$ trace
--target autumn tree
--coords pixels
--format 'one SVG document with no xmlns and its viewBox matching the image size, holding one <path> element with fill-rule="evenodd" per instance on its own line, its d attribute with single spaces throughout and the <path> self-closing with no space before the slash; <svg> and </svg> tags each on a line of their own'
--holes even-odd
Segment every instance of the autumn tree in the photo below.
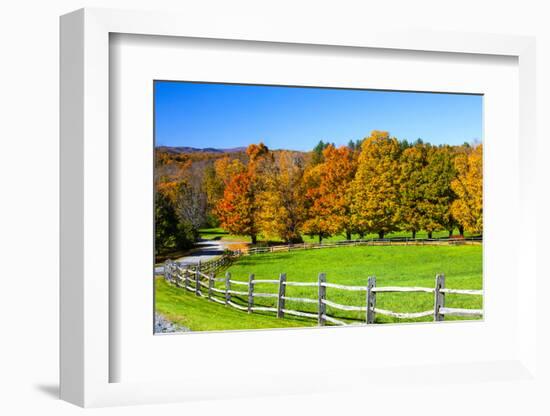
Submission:
<svg viewBox="0 0 550 416">
<path fill-rule="evenodd" d="M 264 143 L 260 142 L 259 144 L 252 144 L 247 147 L 246 153 L 249 158 L 249 170 L 257 171 L 262 163 L 264 161 L 272 159 L 272 156 L 268 148 Z"/>
<path fill-rule="evenodd" d="M 178 182 L 188 175 L 188 172 L 192 165 L 192 162 L 186 154 L 170 154 L 165 152 L 155 151 L 155 162 L 154 179 L 157 187 L 161 184 L 174 184 Z M 167 191 L 166 187 L 163 191 Z"/>
<path fill-rule="evenodd" d="M 371 232 L 377 232 L 381 239 L 388 233 L 398 230 L 399 222 L 399 192 L 398 183 L 400 171 L 399 163 L 400 149 L 398 141 L 394 138 L 390 138 L 388 132 L 375 131 L 363 142 L 358 161 L 357 172 L 351 186 L 353 195 L 352 210 L 352 220 L 357 228 Z"/>
<path fill-rule="evenodd" d="M 309 205 L 309 218 L 304 227 L 309 233 L 318 235 L 321 241 L 324 236 L 334 235 L 343 231 L 349 241 L 354 230 L 354 225 L 351 219 L 351 183 L 355 173 L 356 165 L 353 153 L 349 147 L 343 146 L 339 148 L 329 145 L 323 151 L 323 162 L 312 169 L 310 173 L 310 187 L 306 194 L 310 200 Z"/>
<path fill-rule="evenodd" d="M 246 169 L 242 172 L 231 175 L 229 181 L 224 188 L 223 198 L 218 201 L 216 208 L 216 212 L 223 228 L 232 233 L 246 235 L 250 237 L 253 244 L 257 244 L 257 237 L 260 231 L 260 226 L 259 209 L 261 204 L 259 197 L 265 188 L 264 179 L 272 166 L 273 156 L 267 147 L 262 143 L 249 145 L 246 151 L 249 160 Z"/>
<path fill-rule="evenodd" d="M 324 170 L 322 175 L 324 192 L 328 199 L 332 204 L 330 211 L 330 221 L 334 223 L 335 229 L 345 234 L 347 240 L 352 239 L 352 234 L 357 230 L 352 219 L 352 208 L 353 195 L 351 185 L 356 173 L 357 165 L 357 160 L 353 152 L 348 148 L 343 146 L 336 149 L 332 144 L 324 152 L 325 159 Z"/>
<path fill-rule="evenodd" d="M 321 203 L 321 195 L 320 188 L 321 180 L 322 164 L 312 164 L 306 168 L 304 175 L 305 199 L 305 206 L 307 214 L 307 218 L 302 227 L 302 231 L 309 236 L 318 236 L 320 244 L 324 238 L 331 236 L 331 229 L 329 221 L 327 221 L 328 215 L 325 205 Z"/>
<path fill-rule="evenodd" d="M 235 234 L 246 235 L 251 238 L 252 244 L 256 244 L 259 231 L 257 216 L 257 205 L 252 183 L 253 179 L 249 172 L 236 174 L 225 188 L 223 198 L 218 202 L 216 210 L 222 226 L 226 230 Z"/>
<path fill-rule="evenodd" d="M 246 169 L 245 165 L 238 159 L 227 156 L 219 159 L 214 162 L 214 167 L 215 175 L 218 180 L 222 182 L 222 187 L 228 184 L 231 180 L 234 175 L 244 172 Z"/>
<path fill-rule="evenodd" d="M 223 196 L 224 186 L 225 188 L 224 182 L 216 175 L 216 171 L 213 165 L 209 165 L 204 169 L 203 182 L 203 188 L 206 195 L 206 221 L 210 226 L 218 226 L 218 220 L 213 214 L 213 213 L 218 202 Z"/>
<path fill-rule="evenodd" d="M 414 142 L 398 141 L 386 132 L 373 131 L 369 137 L 338 148 L 321 140 L 312 151 L 307 153 L 287 150 L 271 151 L 262 143 L 249 145 L 246 151 L 223 155 L 213 152 L 183 154 L 157 151 L 155 175 L 156 186 L 155 239 L 157 252 L 190 246 L 197 237 L 199 228 L 207 224 L 219 224 L 233 234 L 249 235 L 255 245 L 259 235 L 276 236 L 288 243 L 302 241 L 302 233 L 321 239 L 344 232 L 348 240 L 354 234 L 377 233 L 382 238 L 393 231 L 406 230 L 415 237 L 418 230 L 427 230 L 429 238 L 437 230 L 448 230 L 451 235 L 454 228 L 475 233 L 482 233 L 482 146 L 433 146 L 419 139 Z"/>
<path fill-rule="evenodd" d="M 452 203 L 451 210 L 453 217 L 463 226 L 465 230 L 474 233 L 483 233 L 483 197 L 482 193 L 483 189 L 483 146 L 480 144 L 465 151 L 459 152 L 455 159 L 454 163 L 457 173 L 456 177 L 452 182 L 452 188 L 458 198 Z"/>
<path fill-rule="evenodd" d="M 295 243 L 303 241 L 300 232 L 305 217 L 303 176 L 304 172 L 304 159 L 299 153 L 287 151 L 279 151 L 277 155 L 272 170 L 263 177 L 263 191 L 259 196 L 261 228 L 263 233 L 269 235 L 278 235 L 285 243 Z"/>
<path fill-rule="evenodd" d="M 426 148 L 421 144 L 417 144 L 403 150 L 400 160 L 399 188 L 400 192 L 399 211 L 399 215 L 400 227 L 404 230 L 412 233 L 412 238 L 416 238 L 416 233 L 424 227 L 424 211 L 422 206 L 425 199 L 425 195 L 426 187 L 424 170 L 427 164 L 426 157 Z"/>
<path fill-rule="evenodd" d="M 456 224 L 454 219 L 451 214 L 451 206 L 456 196 L 452 188 L 451 184 L 456 174 L 454 163 L 454 156 L 452 150 L 447 146 L 428 146 L 426 156 L 426 165 L 423 171 L 425 185 L 424 200 L 421 205 L 424 213 L 424 220 L 423 229 L 428 232 L 428 238 L 432 238 L 432 233 L 441 230 L 448 230 L 451 234 Z"/>
</svg>

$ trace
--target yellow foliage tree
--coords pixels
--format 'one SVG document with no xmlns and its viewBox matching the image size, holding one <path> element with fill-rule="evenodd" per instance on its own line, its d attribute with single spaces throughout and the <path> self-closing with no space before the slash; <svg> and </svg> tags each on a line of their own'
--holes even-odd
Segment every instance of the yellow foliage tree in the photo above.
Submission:
<svg viewBox="0 0 550 416">
<path fill-rule="evenodd" d="M 278 235 L 285 243 L 294 243 L 303 241 L 300 232 L 305 217 L 303 176 L 304 172 L 304 163 L 303 158 L 299 153 L 287 151 L 281 151 L 277 154 L 269 173 L 262 176 L 263 191 L 259 196 L 260 212 L 259 216 L 262 232 L 267 235 Z"/>
<path fill-rule="evenodd" d="M 221 181 L 226 185 L 230 182 L 232 177 L 240 173 L 242 173 L 247 169 L 239 159 L 233 159 L 228 156 L 224 157 L 219 159 L 214 162 L 214 170 L 216 178 Z"/>
<path fill-rule="evenodd" d="M 352 219 L 357 229 L 372 232 L 377 232 L 382 239 L 386 233 L 398 230 L 399 222 L 399 186 L 400 168 L 399 164 L 400 152 L 399 142 L 394 138 L 390 138 L 388 132 L 373 131 L 369 137 L 363 141 L 358 161 L 357 172 L 351 186 L 353 195 L 352 210 Z"/>
<path fill-rule="evenodd" d="M 452 203 L 451 210 L 452 214 L 457 221 L 463 226 L 466 231 L 482 234 L 483 228 L 483 146 L 480 144 L 464 152 L 459 153 L 455 159 L 455 167 L 458 174 L 451 184 L 453 191 L 457 194 L 457 199 Z"/>
</svg>

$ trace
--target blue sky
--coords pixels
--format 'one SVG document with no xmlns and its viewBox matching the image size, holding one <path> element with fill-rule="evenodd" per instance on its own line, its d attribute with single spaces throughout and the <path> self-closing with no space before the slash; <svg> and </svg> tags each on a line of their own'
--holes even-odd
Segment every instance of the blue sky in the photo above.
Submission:
<svg viewBox="0 0 550 416">
<path fill-rule="evenodd" d="M 338 146 L 368 136 L 372 130 L 385 130 L 399 139 L 415 140 L 420 138 L 433 144 L 460 144 L 482 139 L 482 97 L 477 95 L 420 93 L 361 90 L 196 83 L 155 81 L 155 130 L 156 145 L 227 148 L 244 146 L 261 141 L 273 149 L 311 150 L 320 140 L 332 142 Z"/>
</svg>

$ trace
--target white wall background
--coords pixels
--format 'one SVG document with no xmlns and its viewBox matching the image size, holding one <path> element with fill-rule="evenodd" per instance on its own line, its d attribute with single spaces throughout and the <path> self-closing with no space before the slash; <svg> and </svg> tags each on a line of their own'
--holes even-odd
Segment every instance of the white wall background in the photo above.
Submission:
<svg viewBox="0 0 550 416">
<path fill-rule="evenodd" d="M 422 0 L 366 1 L 248 1 L 90 0 L 86 1 L 52 0 L 5 1 L 0 8 L 0 142 L 0 177 L 2 193 L 0 208 L 1 263 L 0 304 L 1 327 L 0 344 L 0 413 L 7 415 L 30 414 L 76 414 L 83 410 L 57 400 L 58 366 L 58 63 L 58 19 L 60 15 L 81 7 L 104 7 L 175 10 L 193 14 L 207 24 L 212 13 L 237 21 L 243 18 L 268 18 L 289 25 L 333 27 L 352 25 L 365 26 L 390 22 L 405 27 L 431 28 L 441 30 L 537 35 L 538 46 L 538 102 L 539 164 L 538 185 L 541 190 L 540 217 L 544 219 L 548 206 L 550 169 L 544 155 L 548 153 L 550 105 L 550 14 L 545 8 L 545 1 L 464 0 L 457 2 Z M 326 414 L 365 413 L 369 410 L 390 414 L 411 407 L 422 406 L 427 414 L 471 414 L 520 412 L 524 414 L 545 414 L 550 406 L 535 408 L 535 401 L 525 400 L 525 396 L 513 394 L 515 387 L 502 383 L 481 388 L 466 399 L 453 400 L 447 409 L 430 408 L 429 391 L 411 391 L 410 396 L 397 398 L 384 404 L 372 402 L 365 391 L 365 397 L 349 397 L 343 392 L 325 397 L 277 397 L 221 402 L 195 403 L 92 410 L 100 414 L 148 414 L 152 412 L 194 415 L 218 413 L 237 414 L 286 414 L 309 413 Z M 542 241 L 543 236 L 550 236 L 550 222 L 539 224 L 539 268 L 546 264 L 548 244 Z M 484 398 L 499 389 L 502 400 L 489 402 Z M 449 391 L 449 396 L 456 396 L 465 387 L 458 385 Z M 543 351 L 549 352 L 548 333 L 540 333 L 545 341 Z M 548 358 L 540 354 L 541 365 L 548 370 Z M 542 390 L 531 394 L 541 397 Z M 510 230 L 512 237 L 520 230 Z"/>
</svg>

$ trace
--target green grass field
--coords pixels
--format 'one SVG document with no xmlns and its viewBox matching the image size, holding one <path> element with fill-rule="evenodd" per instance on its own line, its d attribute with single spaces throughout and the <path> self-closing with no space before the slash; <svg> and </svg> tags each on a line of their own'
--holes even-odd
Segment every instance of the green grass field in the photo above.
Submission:
<svg viewBox="0 0 550 416">
<path fill-rule="evenodd" d="M 231 274 L 231 280 L 247 281 L 249 273 L 254 273 L 256 279 L 276 279 L 280 273 L 287 273 L 287 281 L 315 282 L 320 271 L 326 273 L 328 282 L 350 285 L 366 285 L 369 276 L 376 276 L 378 286 L 413 286 L 434 287 L 436 273 L 444 273 L 446 277 L 446 287 L 458 289 L 482 289 L 482 245 L 436 246 L 404 246 L 346 247 L 267 254 L 242 257 L 227 269 Z M 250 314 L 200 298 L 185 290 L 171 286 L 161 279 L 156 280 L 156 310 L 171 320 L 194 330 L 217 330 L 312 326 L 317 325 L 313 320 L 290 317 L 278 319 L 271 313 L 256 313 Z M 377 298 L 377 307 L 398 312 L 416 312 L 433 309 L 433 293 L 378 293 Z M 362 306 L 366 303 L 365 292 L 350 292 L 327 287 L 327 299 L 341 304 Z M 447 307 L 482 309 L 482 296 L 454 295 L 446 294 Z M 347 322 L 364 322 L 364 312 L 348 312 L 326 307 L 329 315 Z M 292 287 L 288 286 L 286 296 L 317 298 L 317 287 Z M 376 323 L 431 321 L 431 317 L 406 320 L 376 315 Z M 309 312 L 316 312 L 316 304 L 287 302 L 286 308 Z M 255 285 L 255 292 L 275 293 L 278 285 L 268 284 Z M 276 300 L 272 298 L 255 298 L 255 306 L 274 306 Z M 233 302 L 245 305 L 246 299 L 232 296 Z M 246 286 L 234 286 L 235 290 L 243 291 Z M 447 316 L 446 320 L 465 319 Z M 222 288 L 224 282 L 218 282 L 215 287 Z"/>
<path fill-rule="evenodd" d="M 236 330 L 315 326 L 316 322 L 310 319 L 277 319 L 273 313 L 257 313 L 249 314 L 245 312 L 209 301 L 188 291 L 166 283 L 163 278 L 157 277 L 155 282 L 156 286 L 155 298 L 156 310 L 171 321 L 187 327 L 194 331 L 217 330 Z"/>
</svg>

